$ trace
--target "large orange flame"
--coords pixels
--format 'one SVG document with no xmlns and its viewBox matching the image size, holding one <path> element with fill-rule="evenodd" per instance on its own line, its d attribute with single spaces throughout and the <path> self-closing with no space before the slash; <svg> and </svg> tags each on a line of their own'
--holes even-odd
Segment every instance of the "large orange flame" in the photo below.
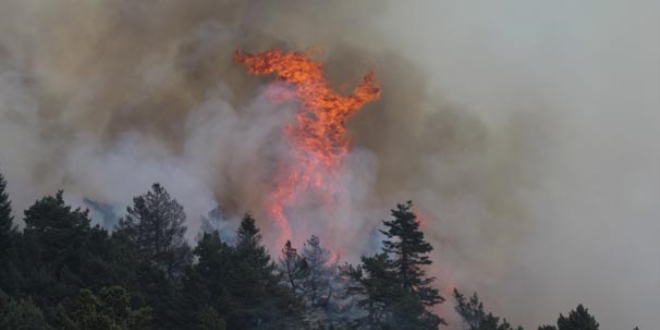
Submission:
<svg viewBox="0 0 660 330">
<path fill-rule="evenodd" d="M 297 98 L 301 106 L 295 117 L 295 122 L 288 125 L 284 131 L 294 150 L 294 160 L 292 165 L 283 166 L 279 171 L 275 188 L 270 197 L 269 213 L 280 229 L 278 244 L 282 245 L 286 239 L 294 239 L 287 216 L 287 210 L 295 207 L 297 200 L 311 193 L 320 197 L 321 206 L 331 207 L 338 191 L 336 179 L 336 175 L 349 148 L 350 142 L 346 136 L 345 121 L 366 103 L 380 97 L 380 89 L 373 73 L 368 73 L 350 95 L 342 96 L 331 89 L 323 71 L 323 64 L 300 52 L 286 53 L 280 50 L 271 50 L 252 54 L 236 51 L 234 58 L 235 62 L 246 65 L 250 74 L 261 75 L 274 75 L 280 85 L 284 84 L 286 88 L 270 88 L 268 94 L 273 101 L 282 102 Z"/>
</svg>

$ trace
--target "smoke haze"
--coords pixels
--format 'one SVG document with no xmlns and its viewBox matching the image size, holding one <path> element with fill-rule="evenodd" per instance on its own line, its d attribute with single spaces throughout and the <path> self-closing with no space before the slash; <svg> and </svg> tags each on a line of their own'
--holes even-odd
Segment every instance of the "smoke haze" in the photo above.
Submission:
<svg viewBox="0 0 660 330">
<path fill-rule="evenodd" d="M 583 302 L 606 329 L 652 329 L 660 323 L 656 310 L 660 303 L 660 129 L 660 4 L 653 1 L 499 1 L 315 1 L 166 0 L 154 2 L 83 0 L 7 0 L 0 3 L 0 170 L 5 175 L 17 215 L 37 199 L 62 187 L 74 204 L 86 199 L 124 206 L 159 181 L 186 207 L 191 239 L 200 226 L 199 217 L 218 205 L 232 217 L 248 210 L 256 214 L 268 240 L 270 227 L 263 205 L 279 160 L 286 158 L 288 145 L 281 137 L 281 127 L 292 119 L 293 107 L 270 103 L 261 92 L 270 79 L 251 76 L 232 62 L 233 50 L 258 51 L 274 47 L 300 51 L 320 46 L 328 77 L 339 90 L 345 82 L 354 86 L 368 70 L 374 70 L 382 86 L 382 98 L 365 106 L 348 124 L 354 145 L 340 178 L 346 200 L 337 212 L 335 231 L 316 233 L 313 207 L 299 211 L 292 226 L 299 242 L 314 232 L 349 260 L 374 249 L 364 239 L 395 204 L 412 198 L 425 221 L 425 231 L 436 249 L 433 256 L 441 289 L 457 286 L 465 291 L 477 290 L 494 312 L 529 328 L 555 321 L 559 314 Z"/>
</svg>

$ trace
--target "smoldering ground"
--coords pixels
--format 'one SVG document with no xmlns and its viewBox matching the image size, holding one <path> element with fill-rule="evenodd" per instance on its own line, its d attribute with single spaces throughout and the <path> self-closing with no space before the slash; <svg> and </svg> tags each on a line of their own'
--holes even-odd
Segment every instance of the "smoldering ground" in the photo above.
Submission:
<svg viewBox="0 0 660 330">
<path fill-rule="evenodd" d="M 63 187 L 72 200 L 88 198 L 105 203 L 124 205 L 158 180 L 186 207 L 191 233 L 199 229 L 198 217 L 218 204 L 229 213 L 254 212 L 268 235 L 269 226 L 263 205 L 278 161 L 288 148 L 279 131 L 290 118 L 293 108 L 268 102 L 260 92 L 269 79 L 246 76 L 244 68 L 231 63 L 233 50 L 257 51 L 275 47 L 298 51 L 320 46 L 332 85 L 355 84 L 369 70 L 374 70 L 383 88 L 382 99 L 369 104 L 348 122 L 353 148 L 341 177 L 349 200 L 336 219 L 347 234 L 322 240 L 338 240 L 357 255 L 369 251 L 362 239 L 396 202 L 412 199 L 428 222 L 425 229 L 434 246 L 440 286 L 478 290 L 492 310 L 528 327 L 553 321 L 559 313 L 584 302 L 606 328 L 651 328 L 658 321 L 652 307 L 660 305 L 660 261 L 657 257 L 658 209 L 652 196 L 658 196 L 658 118 L 660 78 L 656 4 L 639 0 L 622 10 L 615 2 L 553 3 L 506 1 L 500 4 L 418 1 L 403 2 L 369 1 L 147 1 L 9 0 L 0 4 L 0 168 L 7 178 L 16 211 L 27 207 L 37 198 Z"/>
</svg>

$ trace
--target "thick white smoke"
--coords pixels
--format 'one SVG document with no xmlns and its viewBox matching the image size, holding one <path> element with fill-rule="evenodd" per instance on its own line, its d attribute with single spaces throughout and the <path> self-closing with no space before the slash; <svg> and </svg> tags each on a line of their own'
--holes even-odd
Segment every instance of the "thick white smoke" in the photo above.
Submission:
<svg viewBox="0 0 660 330">
<path fill-rule="evenodd" d="M 529 328 L 554 321 L 559 314 L 584 302 L 606 329 L 652 329 L 660 323 L 656 311 L 660 297 L 659 219 L 660 117 L 660 5 L 652 1 L 476 1 L 311 1 L 165 0 L 160 2 L 7 0 L 0 4 L 0 170 L 6 177 L 17 214 L 41 196 L 63 187 L 72 201 L 81 202 L 84 197 L 122 207 L 158 180 L 187 208 L 191 239 L 200 225 L 198 218 L 218 204 L 230 214 L 257 213 L 268 238 L 269 226 L 263 208 L 265 193 L 270 189 L 277 159 L 288 152 L 280 127 L 291 119 L 292 109 L 260 97 L 265 79 L 250 77 L 230 60 L 234 48 L 257 51 L 277 46 L 297 50 L 318 46 L 323 49 L 328 74 L 334 84 L 356 83 L 368 69 L 374 69 L 383 89 L 383 99 L 369 104 L 348 123 L 355 146 L 340 177 L 346 196 L 335 221 L 347 234 L 334 238 L 356 255 L 369 250 L 367 235 L 394 203 L 412 199 L 427 222 L 425 229 L 435 248 L 434 257 L 442 289 L 455 285 L 466 291 L 477 290 L 493 311 Z"/>
</svg>

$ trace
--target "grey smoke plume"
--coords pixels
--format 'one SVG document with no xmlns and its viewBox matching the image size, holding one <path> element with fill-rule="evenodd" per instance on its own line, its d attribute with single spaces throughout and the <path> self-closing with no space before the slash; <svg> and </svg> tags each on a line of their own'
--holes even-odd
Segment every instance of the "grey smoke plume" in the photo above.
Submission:
<svg viewBox="0 0 660 330">
<path fill-rule="evenodd" d="M 462 1 L 307 1 L 169 0 L 157 1 L 7 0 L 0 3 L 0 169 L 6 175 L 16 210 L 22 210 L 42 195 L 63 187 L 72 200 L 82 204 L 84 198 L 111 205 L 124 204 L 158 180 L 186 207 L 192 239 L 200 224 L 198 218 L 218 205 L 228 214 L 255 213 L 268 235 L 270 229 L 263 205 L 277 162 L 288 151 L 279 131 L 291 118 L 292 108 L 270 103 L 260 95 L 269 78 L 250 77 L 230 59 L 235 48 L 257 51 L 275 47 L 298 50 L 321 46 L 328 75 L 335 86 L 356 82 L 372 68 L 383 85 L 383 99 L 369 104 L 348 123 L 355 144 L 340 180 L 349 200 L 338 212 L 337 223 L 346 232 L 340 237 L 322 237 L 323 241 L 337 241 L 356 256 L 371 249 L 361 242 L 394 204 L 412 198 L 427 222 L 426 230 L 436 249 L 434 257 L 441 286 L 477 290 L 495 311 L 529 327 L 549 322 L 579 303 L 585 303 L 607 329 L 652 328 L 660 323 L 655 309 L 660 305 L 660 211 L 658 207 L 660 95 L 659 5 L 652 1 L 637 0 L 619 4 L 613 1 L 515 1 L 466 3 Z M 315 224 L 300 220 L 299 224 L 314 232 Z"/>
</svg>

